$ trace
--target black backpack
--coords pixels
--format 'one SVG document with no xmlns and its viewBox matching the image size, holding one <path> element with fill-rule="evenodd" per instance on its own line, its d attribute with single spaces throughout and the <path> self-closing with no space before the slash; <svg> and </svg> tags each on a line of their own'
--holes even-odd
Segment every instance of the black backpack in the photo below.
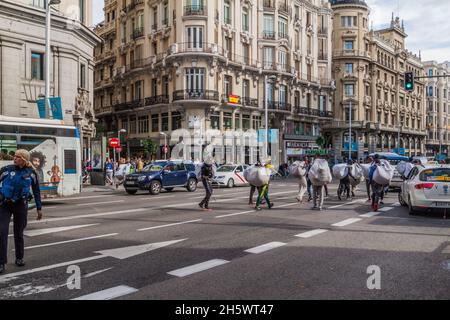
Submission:
<svg viewBox="0 0 450 320">
<path fill-rule="evenodd" d="M 203 177 L 208 177 L 208 178 L 212 177 L 213 174 L 212 165 L 210 165 L 204 164 L 201 171 Z"/>
</svg>

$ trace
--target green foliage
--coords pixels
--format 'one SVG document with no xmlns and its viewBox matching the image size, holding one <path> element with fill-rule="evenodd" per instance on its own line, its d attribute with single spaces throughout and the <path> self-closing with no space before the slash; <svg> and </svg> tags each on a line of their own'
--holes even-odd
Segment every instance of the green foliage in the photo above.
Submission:
<svg viewBox="0 0 450 320">
<path fill-rule="evenodd" d="M 324 148 L 325 148 L 325 143 L 326 143 L 325 139 L 321 136 L 316 139 L 316 143 L 319 147 Z"/>
<path fill-rule="evenodd" d="M 158 148 L 159 148 L 158 144 L 153 141 L 154 140 L 148 139 L 143 141 L 143 146 L 147 157 L 149 158 L 153 156 L 156 156 Z"/>
</svg>

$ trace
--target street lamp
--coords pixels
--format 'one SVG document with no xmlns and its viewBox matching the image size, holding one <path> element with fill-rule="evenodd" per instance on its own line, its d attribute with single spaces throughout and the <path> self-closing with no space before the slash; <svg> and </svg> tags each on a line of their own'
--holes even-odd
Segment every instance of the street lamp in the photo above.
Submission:
<svg viewBox="0 0 450 320">
<path fill-rule="evenodd" d="M 265 92 L 264 90 L 265 96 L 265 139 L 264 143 L 265 143 L 264 149 L 265 159 L 269 158 L 268 157 L 268 145 L 269 141 L 268 132 L 269 132 L 268 127 L 268 81 L 269 78 L 272 81 L 276 80 L 277 76 L 273 75 L 269 77 L 265 74 L 264 84 Z"/>
<path fill-rule="evenodd" d="M 164 135 L 165 140 L 164 149 L 163 148 L 164 154 L 164 159 L 167 160 L 167 152 L 166 154 L 165 149 L 167 145 L 167 134 L 163 132 L 160 132 L 161 135 Z"/>
<path fill-rule="evenodd" d="M 46 15 L 46 25 L 45 48 L 45 118 L 49 118 L 50 112 L 49 113 L 50 107 L 50 103 L 49 99 L 50 95 L 50 64 L 51 54 L 50 49 L 50 45 L 51 13 L 51 6 L 54 5 L 60 4 L 61 0 L 46 0 Z"/>
</svg>

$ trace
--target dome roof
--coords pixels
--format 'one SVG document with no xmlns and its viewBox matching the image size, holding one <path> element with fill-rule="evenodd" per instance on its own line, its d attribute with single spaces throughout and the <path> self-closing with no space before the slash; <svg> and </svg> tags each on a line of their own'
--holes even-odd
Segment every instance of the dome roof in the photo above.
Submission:
<svg viewBox="0 0 450 320">
<path fill-rule="evenodd" d="M 360 0 L 329 0 L 332 6 L 335 5 L 340 5 L 351 4 L 360 5 L 365 7 L 369 7 L 368 6 L 365 2 L 366 1 Z"/>
</svg>

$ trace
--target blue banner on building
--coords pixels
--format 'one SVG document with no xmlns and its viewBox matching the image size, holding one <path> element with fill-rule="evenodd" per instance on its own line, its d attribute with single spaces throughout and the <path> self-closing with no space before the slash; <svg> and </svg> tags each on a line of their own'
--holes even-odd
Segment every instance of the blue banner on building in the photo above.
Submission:
<svg viewBox="0 0 450 320">
<path fill-rule="evenodd" d="M 352 150 L 350 151 L 358 151 L 359 147 L 359 144 L 357 143 L 353 143 L 351 144 L 352 146 Z M 344 150 L 349 151 L 349 143 L 344 143 Z"/>
<path fill-rule="evenodd" d="M 278 143 L 278 141 L 279 129 L 269 129 L 268 132 L 269 137 L 268 142 L 271 143 Z M 266 141 L 266 133 L 265 129 L 259 129 L 258 132 L 258 143 L 262 143 Z"/>
<path fill-rule="evenodd" d="M 46 118 L 45 111 L 45 99 L 39 99 L 37 102 L 39 114 L 39 117 L 43 119 Z"/>
</svg>

